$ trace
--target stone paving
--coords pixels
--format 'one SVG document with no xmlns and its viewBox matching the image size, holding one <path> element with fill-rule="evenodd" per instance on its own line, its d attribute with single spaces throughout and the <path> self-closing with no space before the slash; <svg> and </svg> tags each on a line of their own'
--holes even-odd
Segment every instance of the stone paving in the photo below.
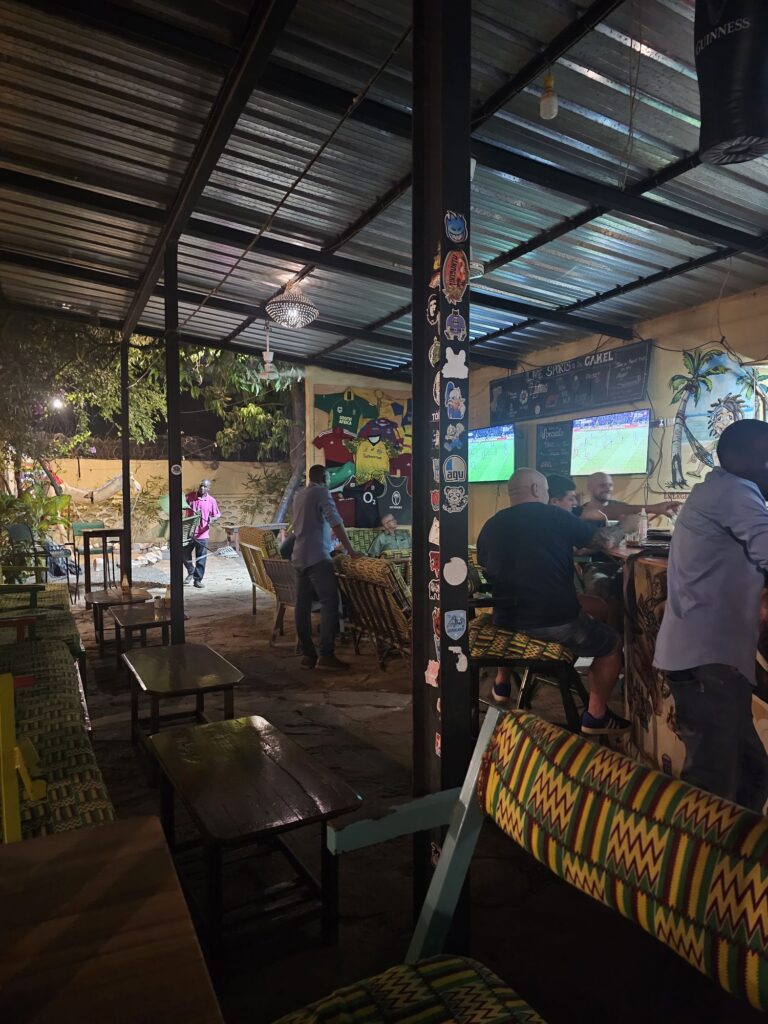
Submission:
<svg viewBox="0 0 768 1024">
<path fill-rule="evenodd" d="M 472 865 L 472 954 L 498 972 L 553 1024 L 662 1021 L 743 1024 L 758 1020 L 758 1014 L 732 1000 L 648 936 L 552 876 L 488 824 Z M 369 649 L 356 657 L 350 644 L 337 649 L 350 668 L 339 676 L 300 670 L 291 617 L 286 615 L 286 634 L 273 649 L 267 645 L 274 610 L 271 597 L 260 595 L 257 616 L 251 614 L 251 586 L 241 559 L 210 555 L 204 590 L 185 589 L 187 641 L 208 643 L 243 670 L 247 677 L 236 693 L 236 714 L 261 714 L 293 738 L 322 763 L 341 774 L 364 798 L 363 817 L 409 798 L 411 742 L 410 668 L 397 658 L 381 673 Z M 297 927 L 289 937 L 263 944 L 244 931 L 211 968 L 227 1024 L 263 1024 L 334 989 L 400 961 L 407 946 L 411 924 L 411 841 L 405 839 L 342 857 L 340 876 L 341 927 L 338 947 L 321 946 L 315 923 Z M 116 671 L 113 644 L 101 662 L 94 647 L 91 619 L 81 606 L 75 611 L 90 654 L 89 705 L 94 727 L 94 747 L 120 817 L 158 811 L 158 794 L 148 783 L 145 764 L 129 743 L 129 702 L 127 680 Z M 164 588 L 169 577 L 167 560 L 135 571 L 135 584 Z M 318 831 L 311 827 L 293 835 L 294 848 L 308 858 L 317 858 Z M 238 902 L 253 882 L 240 872 L 231 885 L 231 898 Z M 221 713 L 221 706 L 211 699 L 212 715 Z M 556 708 L 556 702 L 544 706 L 545 714 Z"/>
</svg>

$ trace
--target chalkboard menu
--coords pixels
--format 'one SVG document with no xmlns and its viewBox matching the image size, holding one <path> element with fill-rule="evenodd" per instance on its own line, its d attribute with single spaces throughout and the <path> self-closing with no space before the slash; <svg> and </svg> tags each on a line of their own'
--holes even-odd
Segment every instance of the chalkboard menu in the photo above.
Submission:
<svg viewBox="0 0 768 1024">
<path fill-rule="evenodd" d="M 606 405 L 620 405 L 642 400 L 646 393 L 651 347 L 650 342 L 644 341 L 624 347 L 600 351 L 491 381 L 490 388 L 491 426 L 582 411 Z"/>
<path fill-rule="evenodd" d="M 572 426 L 572 420 L 538 425 L 536 441 L 536 469 L 548 476 L 554 474 L 569 477 L 570 473 Z"/>
</svg>

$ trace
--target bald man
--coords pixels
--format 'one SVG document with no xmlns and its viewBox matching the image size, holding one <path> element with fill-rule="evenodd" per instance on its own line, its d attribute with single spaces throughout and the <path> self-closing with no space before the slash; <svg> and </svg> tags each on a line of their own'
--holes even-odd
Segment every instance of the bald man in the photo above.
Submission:
<svg viewBox="0 0 768 1024">
<path fill-rule="evenodd" d="M 629 723 L 608 708 L 607 702 L 620 672 L 620 639 L 616 631 L 583 612 L 578 601 L 574 583 L 573 549 L 592 544 L 596 530 L 607 521 L 603 512 L 589 510 L 579 519 L 558 506 L 550 505 L 547 478 L 533 469 L 521 468 L 508 481 L 509 507 L 497 513 L 482 527 L 477 544 L 478 561 L 485 569 L 494 597 L 504 601 L 494 608 L 494 622 L 502 627 L 520 631 L 536 639 L 563 644 L 577 656 L 594 658 L 589 673 L 589 707 L 582 717 L 581 730 L 588 735 L 616 735 L 628 731 Z M 500 702 L 510 698 L 511 688 L 508 675 L 500 671 L 494 684 L 493 697 Z"/>
<path fill-rule="evenodd" d="M 601 511 L 610 519 L 620 519 L 626 516 L 639 513 L 643 507 L 649 516 L 655 516 L 672 514 L 678 510 L 680 506 L 679 502 L 663 501 L 648 505 L 629 504 L 612 498 L 614 484 L 611 475 L 603 472 L 596 472 L 587 478 L 587 489 L 591 499 L 576 513 L 581 515 L 585 511 Z"/>
</svg>

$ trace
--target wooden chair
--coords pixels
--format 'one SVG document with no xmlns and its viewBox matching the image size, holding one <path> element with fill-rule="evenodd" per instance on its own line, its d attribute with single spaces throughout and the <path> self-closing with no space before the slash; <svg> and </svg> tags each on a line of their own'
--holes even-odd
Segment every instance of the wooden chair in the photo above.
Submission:
<svg viewBox="0 0 768 1024">
<path fill-rule="evenodd" d="M 275 595 L 276 605 L 275 617 L 270 639 L 270 646 L 274 645 L 278 636 L 284 635 L 284 621 L 285 611 L 287 607 L 295 608 L 297 592 L 297 581 L 296 572 L 291 562 L 280 558 L 263 558 L 264 571 L 271 584 L 270 588 Z"/>
<path fill-rule="evenodd" d="M 367 636 L 375 645 L 380 669 L 385 670 L 387 657 L 393 650 L 407 657 L 411 648 L 411 594 L 397 568 L 388 561 L 371 558 L 352 559 L 347 556 L 339 556 L 334 561 L 340 588 L 346 609 L 347 623 L 351 627 L 355 652 L 360 654 L 360 641 Z"/>
<path fill-rule="evenodd" d="M 559 878 L 639 926 L 725 990 L 764 1012 L 768 1009 L 768 925 L 764 911 L 768 898 L 768 872 L 764 869 L 768 841 L 768 819 L 649 768 L 525 712 L 504 712 L 493 707 L 486 713 L 462 787 L 425 796 L 394 809 L 378 821 L 365 820 L 329 830 L 328 847 L 337 856 L 397 837 L 448 826 L 442 849 L 403 966 L 353 986 L 282 1019 L 278 1024 L 303 1024 L 329 1019 L 363 1019 L 369 1024 L 409 1018 L 408 1012 L 444 1022 L 466 1018 L 443 997 L 452 984 L 460 986 L 454 1005 L 488 1008 L 482 1019 L 541 1022 L 541 1018 L 493 975 L 489 984 L 481 964 L 453 958 L 447 982 L 440 983 L 446 959 L 441 956 L 485 816 Z M 428 984 L 432 972 L 439 982 L 434 988 Z"/>
<path fill-rule="evenodd" d="M 264 558 L 270 558 L 277 559 L 279 554 L 276 538 L 272 532 L 249 526 L 241 526 L 239 532 L 239 542 L 240 550 L 246 565 L 252 585 L 252 609 L 254 616 L 257 612 L 257 591 L 261 590 L 267 593 L 275 594 L 274 586 L 264 567 Z"/>
</svg>

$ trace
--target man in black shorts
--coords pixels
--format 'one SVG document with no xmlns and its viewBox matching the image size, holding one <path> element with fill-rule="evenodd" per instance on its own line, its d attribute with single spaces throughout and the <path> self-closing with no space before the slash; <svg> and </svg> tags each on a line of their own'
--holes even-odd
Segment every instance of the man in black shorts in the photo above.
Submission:
<svg viewBox="0 0 768 1024">
<path fill-rule="evenodd" d="M 596 531 L 607 522 L 600 511 L 589 511 L 579 518 L 556 506 L 547 504 L 549 497 L 546 477 L 533 469 L 522 468 L 511 476 L 508 485 L 510 507 L 497 513 L 482 528 L 477 545 L 478 561 L 484 568 L 495 598 L 502 598 L 505 603 L 494 608 L 494 622 L 501 627 L 520 631 L 536 639 L 563 644 L 579 657 L 594 658 L 588 674 L 589 706 L 582 718 L 581 731 L 588 735 L 618 734 L 628 731 L 631 724 L 608 708 L 607 701 L 618 678 L 621 665 L 621 647 L 619 635 L 614 629 L 586 614 L 579 605 L 574 582 L 573 550 L 591 545 Z M 511 692 L 509 674 L 499 670 L 492 690 L 497 701 L 507 700 Z"/>
</svg>

